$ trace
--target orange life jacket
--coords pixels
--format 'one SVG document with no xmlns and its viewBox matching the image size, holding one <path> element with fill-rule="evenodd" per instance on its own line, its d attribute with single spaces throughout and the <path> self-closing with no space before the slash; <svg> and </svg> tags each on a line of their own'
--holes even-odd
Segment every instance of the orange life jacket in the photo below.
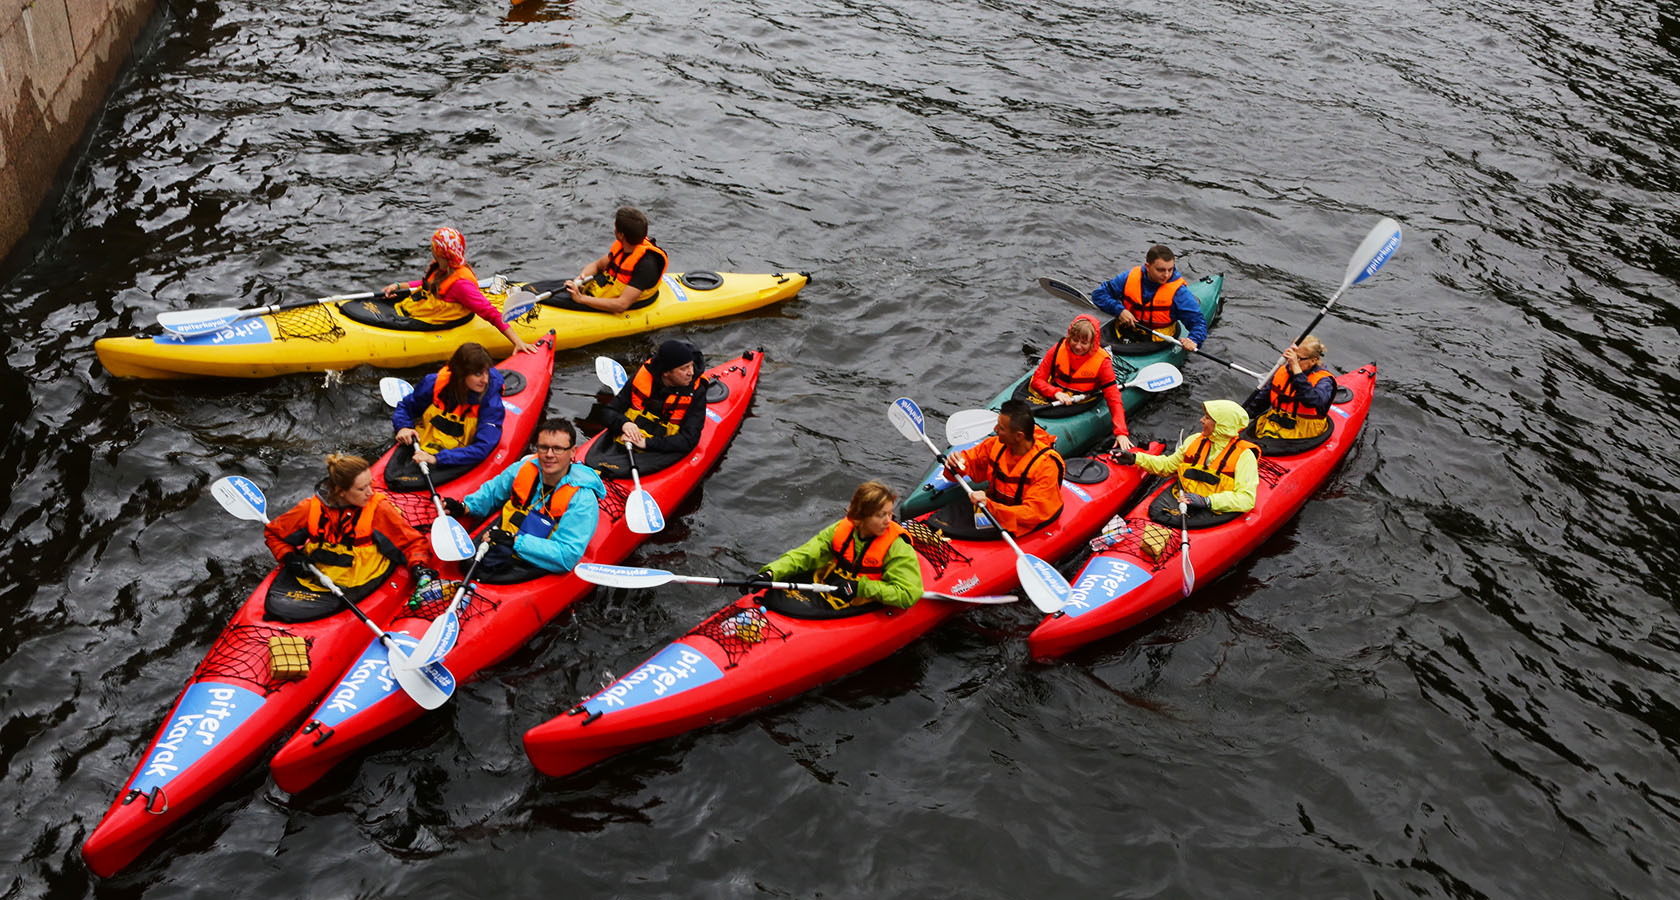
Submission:
<svg viewBox="0 0 1680 900">
<path fill-rule="evenodd" d="M 1163 285 L 1146 301 L 1142 295 L 1143 266 L 1136 266 L 1128 274 L 1123 291 L 1129 309 L 1142 326 L 1172 333 L 1170 329 L 1174 323 L 1172 315 L 1173 298 L 1178 289 L 1187 285 L 1186 279 L 1178 278 Z"/>
<path fill-rule="evenodd" d="M 1095 394 L 1115 383 L 1109 353 L 1099 345 L 1094 346 L 1092 351 L 1085 360 L 1076 366 L 1066 338 L 1060 339 L 1053 350 L 1049 379 L 1052 385 L 1073 394 Z"/>
<path fill-rule="evenodd" d="M 401 315 L 435 324 L 450 322 L 472 313 L 470 309 L 454 301 L 444 298 L 451 286 L 464 277 L 476 284 L 478 280 L 472 269 L 464 265 L 446 273 L 435 261 L 428 268 L 419 288 L 408 298 L 395 304 L 395 310 Z"/>
<path fill-rule="evenodd" d="M 438 451 L 468 446 L 474 438 L 482 402 L 482 394 L 479 401 L 470 401 L 451 407 L 444 398 L 444 390 L 450 379 L 451 371 L 446 364 L 436 376 L 432 402 L 415 425 L 417 445 L 435 455 Z"/>
<path fill-rule="evenodd" d="M 1179 488 L 1203 496 L 1230 491 L 1236 488 L 1235 474 L 1238 461 L 1244 450 L 1253 450 L 1257 463 L 1262 453 L 1258 444 L 1239 438 L 1233 438 L 1218 459 L 1210 464 L 1213 442 L 1198 434 L 1193 437 L 1177 470 Z"/>
<path fill-rule="evenodd" d="M 842 517 L 837 526 L 830 546 L 835 556 L 834 573 L 853 582 L 862 579 L 881 581 L 884 571 L 884 564 L 886 555 L 894 541 L 902 537 L 908 540 L 908 534 L 897 521 L 890 521 L 883 533 L 872 540 L 858 560 L 852 540 L 857 525 L 848 518 Z"/>
<path fill-rule="evenodd" d="M 509 500 L 504 504 L 499 527 L 511 533 L 523 533 L 547 539 L 557 527 L 572 497 L 578 489 L 577 485 L 566 484 L 555 487 L 535 510 L 532 505 L 540 474 L 540 467 L 536 460 L 528 459 L 517 472 L 511 488 Z"/>
<path fill-rule="evenodd" d="M 1007 450 L 1001 439 L 997 441 L 997 449 L 990 461 L 990 479 L 986 493 L 994 501 L 1013 506 L 1022 504 L 1028 483 L 1028 475 L 1033 466 L 1039 459 L 1047 456 L 1057 468 L 1057 478 L 1058 486 L 1065 471 L 1064 463 L 1053 447 L 1054 439 L 1041 427 L 1035 427 L 1034 444 L 1018 461 L 1013 469 L 1004 469 L 1002 459 Z"/>
<path fill-rule="evenodd" d="M 1321 410 L 1307 406 L 1302 406 L 1295 396 L 1288 365 L 1278 367 L 1271 380 L 1270 391 L 1270 404 L 1273 409 L 1296 418 L 1327 418 L 1328 408 Z M 1311 385 L 1315 387 L 1325 378 L 1330 377 L 1330 373 L 1322 367 L 1316 367 L 1312 371 L 1305 373 Z"/>
<path fill-rule="evenodd" d="M 605 274 L 611 279 L 628 286 L 632 274 L 637 264 L 645 254 L 651 251 L 661 259 L 661 275 L 668 264 L 668 258 L 664 251 L 656 246 L 650 238 L 645 237 L 636 246 L 626 249 L 621 241 L 616 238 L 610 248 L 608 255 L 608 266 Z M 644 296 L 651 296 L 658 291 L 659 285 L 657 281 L 654 286 L 648 290 Z"/>
<path fill-rule="evenodd" d="M 374 518 L 379 505 L 388 501 L 383 494 L 375 493 L 371 499 L 357 510 L 352 507 L 328 507 L 317 494 L 308 498 L 305 518 L 308 536 L 302 551 L 315 557 L 330 556 L 335 558 L 330 562 L 315 562 L 316 567 L 337 585 L 345 588 L 360 587 L 384 576 L 391 564 L 375 539 Z"/>
<path fill-rule="evenodd" d="M 674 389 L 665 392 L 658 410 L 651 409 L 657 382 L 650 369 L 651 356 L 638 370 L 631 384 L 631 395 L 626 416 L 646 431 L 651 426 L 655 426 L 667 436 L 676 434 L 689 410 L 702 376 L 697 370 L 694 379 L 685 391 Z M 617 439 L 622 442 L 622 435 Z"/>
</svg>

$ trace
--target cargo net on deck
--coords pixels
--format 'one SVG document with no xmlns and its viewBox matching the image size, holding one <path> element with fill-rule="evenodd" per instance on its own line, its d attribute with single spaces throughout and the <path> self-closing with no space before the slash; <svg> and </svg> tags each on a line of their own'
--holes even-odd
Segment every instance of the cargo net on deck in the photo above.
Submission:
<svg viewBox="0 0 1680 900">
<path fill-rule="evenodd" d="M 422 596 L 411 595 L 404 608 L 408 615 L 433 620 L 445 612 L 460 585 L 459 581 L 440 580 L 432 582 Z M 497 608 L 499 602 L 477 591 L 477 585 L 471 585 L 468 590 L 458 614 L 459 620 L 464 624 L 479 615 Z M 439 588 L 433 592 L 432 587 Z"/>
<path fill-rule="evenodd" d="M 913 547 L 933 566 L 935 577 L 942 577 L 946 569 L 954 559 L 965 563 L 973 562 L 971 558 L 961 552 L 945 538 L 942 533 L 931 528 L 923 522 L 915 520 L 901 523 L 911 541 Z"/>
<path fill-rule="evenodd" d="M 213 677 L 237 680 L 254 685 L 266 695 L 272 693 L 289 679 L 276 678 L 272 672 L 270 639 L 277 637 L 291 637 L 291 632 L 283 628 L 264 626 L 234 624 L 224 631 L 194 672 L 188 683 L 195 683 Z M 303 638 L 305 666 L 307 671 L 308 648 L 312 646 L 313 638 Z"/>
<path fill-rule="evenodd" d="M 715 614 L 690 631 L 687 636 L 707 637 L 724 650 L 728 658 L 727 668 L 734 668 L 740 659 L 755 645 L 775 636 L 785 641 L 789 635 L 770 621 L 760 607 L 749 603 L 729 606 Z"/>
<path fill-rule="evenodd" d="M 326 343 L 335 342 L 346 333 L 326 306 L 319 304 L 311 304 L 306 306 L 277 312 L 272 315 L 280 339 L 302 339 Z"/>
<path fill-rule="evenodd" d="M 437 509 L 428 491 L 406 493 L 383 491 L 384 496 L 395 506 L 410 525 L 423 532 L 429 530 L 437 516 Z"/>
<path fill-rule="evenodd" d="M 624 481 L 617 479 L 609 479 L 603 478 L 602 481 L 606 489 L 605 497 L 599 503 L 600 510 L 608 515 L 613 522 L 623 521 L 624 515 L 624 509 L 631 489 Z"/>
<path fill-rule="evenodd" d="M 1259 478 L 1268 486 L 1275 487 L 1288 470 L 1271 459 L 1263 457 L 1260 461 L 1258 467 Z"/>
<path fill-rule="evenodd" d="M 1114 527 L 1115 523 L 1111 519 L 1110 526 L 1090 544 L 1093 550 L 1118 550 L 1129 554 L 1151 565 L 1152 570 L 1158 571 L 1179 554 L 1182 545 L 1180 531 L 1163 526 L 1144 516 L 1125 518 L 1125 531 Z"/>
</svg>

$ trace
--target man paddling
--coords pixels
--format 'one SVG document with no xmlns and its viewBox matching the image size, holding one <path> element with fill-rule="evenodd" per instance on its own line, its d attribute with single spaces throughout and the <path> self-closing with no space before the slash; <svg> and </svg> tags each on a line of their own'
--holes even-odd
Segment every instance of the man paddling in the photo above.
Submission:
<svg viewBox="0 0 1680 900">
<path fill-rule="evenodd" d="M 569 572 L 577 564 L 595 532 L 604 486 L 592 468 L 572 462 L 578 436 L 570 421 L 549 418 L 537 427 L 532 446 L 535 455 L 516 462 L 461 501 L 445 498 L 445 509 L 450 515 L 480 518 L 499 512 L 499 517 L 484 535 L 493 544 L 478 566 L 477 580 L 489 584 L 511 584 L 527 581 L 545 574 Z"/>
<path fill-rule="evenodd" d="M 1002 405 L 992 437 L 963 452 L 947 456 L 945 469 L 948 478 L 960 472 L 973 482 L 987 481 L 985 490 L 975 490 L 936 513 L 929 521 L 948 536 L 978 539 L 999 538 L 999 527 L 1018 537 L 1059 516 L 1062 510 L 1061 482 L 1066 465 L 1053 446 L 1055 437 L 1037 425 L 1029 404 L 1013 398 Z"/>
<path fill-rule="evenodd" d="M 668 262 L 666 254 L 648 236 L 648 220 L 639 209 L 627 206 L 617 210 L 614 223 L 614 240 L 606 254 L 584 266 L 577 278 L 563 283 L 575 303 L 605 312 L 619 313 L 657 300 L 660 282 Z"/>
<path fill-rule="evenodd" d="M 1164 340 L 1150 330 L 1176 336 L 1185 350 L 1194 352 L 1205 339 L 1207 327 L 1200 305 L 1177 270 L 1174 252 L 1165 245 L 1155 244 L 1147 250 L 1145 264 L 1131 269 L 1102 284 L 1092 291 L 1090 299 L 1095 306 L 1118 317 L 1110 336 L 1125 342 L 1149 342 Z"/>
</svg>

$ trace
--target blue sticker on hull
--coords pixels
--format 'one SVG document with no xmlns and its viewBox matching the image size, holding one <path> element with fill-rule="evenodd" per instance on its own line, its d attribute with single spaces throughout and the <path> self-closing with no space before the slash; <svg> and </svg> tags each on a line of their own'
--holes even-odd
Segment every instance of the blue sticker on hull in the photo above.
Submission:
<svg viewBox="0 0 1680 900">
<path fill-rule="evenodd" d="M 1150 581 L 1152 576 L 1150 571 L 1133 563 L 1110 556 L 1097 556 L 1092 559 L 1073 584 L 1067 602 L 1062 611 L 1068 616 L 1075 617 L 1123 596 L 1134 588 Z"/>
<path fill-rule="evenodd" d="M 626 709 L 661 699 L 720 679 L 723 673 L 707 656 L 679 641 L 666 647 L 652 658 L 586 702 L 585 707 L 593 714 Z"/>
<path fill-rule="evenodd" d="M 179 345 L 212 346 L 243 344 L 264 344 L 272 342 L 272 337 L 267 326 L 260 317 L 241 321 L 213 333 L 199 336 L 187 337 L 166 333 L 154 338 L 154 343 Z"/>
<path fill-rule="evenodd" d="M 382 640 L 373 639 L 360 658 L 353 664 L 328 697 L 317 710 L 313 718 L 325 725 L 335 727 L 400 689 L 390 673 L 388 652 Z M 402 632 L 388 632 L 393 640 L 407 652 L 418 645 L 418 640 Z"/>
<path fill-rule="evenodd" d="M 174 711 L 167 727 L 142 765 L 140 773 L 131 784 L 131 789 L 142 792 L 165 786 L 175 777 L 210 753 L 216 746 L 250 717 L 264 702 L 264 696 L 246 688 L 216 682 L 198 682 L 188 687 Z"/>
<path fill-rule="evenodd" d="M 669 275 L 664 275 L 662 280 L 666 289 L 673 293 L 677 302 L 685 302 L 689 299 L 683 286 L 677 279 Z"/>
</svg>

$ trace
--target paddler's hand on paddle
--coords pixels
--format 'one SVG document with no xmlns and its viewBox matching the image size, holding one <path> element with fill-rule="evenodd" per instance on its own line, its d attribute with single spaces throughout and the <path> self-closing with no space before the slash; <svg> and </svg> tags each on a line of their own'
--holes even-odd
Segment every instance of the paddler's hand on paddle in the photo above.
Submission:
<svg viewBox="0 0 1680 900">
<path fill-rule="evenodd" d="M 405 290 L 406 286 L 400 283 L 390 283 L 382 289 L 383 296 L 387 299 L 393 299 L 399 291 Z"/>
<path fill-rule="evenodd" d="M 1211 510 L 1209 501 L 1207 497 L 1202 495 L 1191 493 L 1186 493 L 1185 498 L 1188 511 L 1193 512 L 1199 510 Z"/>
<path fill-rule="evenodd" d="M 761 570 L 748 577 L 740 588 L 740 594 L 745 595 L 769 589 L 774 579 L 769 570 Z"/>
<path fill-rule="evenodd" d="M 1198 344 L 1193 340 L 1187 337 L 1180 339 L 1181 346 L 1188 352 L 1196 352 L 1198 349 Z"/>
<path fill-rule="evenodd" d="M 1065 390 L 1060 390 L 1055 393 L 1053 400 L 1065 404 L 1072 400 L 1075 395 Z"/>
<path fill-rule="evenodd" d="M 632 422 L 626 422 L 622 429 L 622 434 L 626 442 L 639 449 L 645 448 L 646 444 L 646 437 L 643 431 Z"/>
<path fill-rule="evenodd" d="M 399 443 L 405 445 L 413 444 L 417 437 L 417 431 L 411 427 L 405 427 L 397 431 L 395 435 L 395 440 Z"/>
<path fill-rule="evenodd" d="M 943 458 L 945 474 L 949 477 L 956 475 L 962 475 L 967 476 L 962 457 L 947 454 Z"/>
<path fill-rule="evenodd" d="M 987 496 L 985 492 L 980 490 L 970 490 L 968 493 L 969 499 L 978 507 L 984 507 L 987 503 Z"/>
<path fill-rule="evenodd" d="M 429 466 L 435 465 L 437 460 L 436 455 L 416 446 L 412 459 L 417 463 L 423 463 Z"/>
</svg>

